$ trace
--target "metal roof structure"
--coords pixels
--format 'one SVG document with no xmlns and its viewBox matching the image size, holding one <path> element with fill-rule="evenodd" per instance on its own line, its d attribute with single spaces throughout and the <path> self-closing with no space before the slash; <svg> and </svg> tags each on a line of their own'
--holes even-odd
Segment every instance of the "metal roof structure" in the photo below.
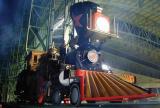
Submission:
<svg viewBox="0 0 160 108">
<path fill-rule="evenodd" d="M 110 59 L 109 64 L 114 64 L 114 66 L 118 66 L 123 67 L 123 69 L 128 67 L 130 69 L 125 69 L 137 73 L 145 75 L 154 77 L 159 76 L 160 70 L 160 61 L 159 63 L 160 55 L 160 30 L 159 32 L 160 26 L 160 1 L 158 0 L 97 0 L 88 0 L 98 4 L 103 8 L 103 12 L 107 17 L 108 15 L 113 23 L 113 19 L 117 20 L 116 21 L 116 25 L 119 33 L 118 33 L 120 38 L 118 39 L 112 39 L 107 41 L 103 49 L 105 51 L 108 53 L 112 53 L 116 58 L 118 54 L 119 55 L 122 54 L 125 59 L 127 58 L 133 62 L 137 63 L 146 67 L 141 70 L 139 66 L 134 64 L 135 63 L 130 63 L 124 60 L 121 61 L 128 63 L 128 65 L 124 65 L 124 63 L 120 66 L 121 63 L 118 63 L 117 64 L 117 60 L 111 60 Z M 135 69 L 131 68 L 133 67 L 137 69 Z M 149 69 L 149 68 L 153 68 L 154 69 Z M 108 56 L 109 58 L 109 54 L 107 54 Z M 112 59 L 115 57 L 111 57 Z M 128 58 L 126 57 L 131 56 Z M 144 69 L 147 68 L 146 70 Z"/>
</svg>

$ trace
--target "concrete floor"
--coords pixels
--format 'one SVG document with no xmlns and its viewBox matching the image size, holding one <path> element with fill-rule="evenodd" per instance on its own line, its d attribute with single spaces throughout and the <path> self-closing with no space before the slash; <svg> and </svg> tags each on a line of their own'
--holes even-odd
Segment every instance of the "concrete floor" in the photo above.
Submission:
<svg viewBox="0 0 160 108">
<path fill-rule="evenodd" d="M 81 108 L 90 108 L 88 107 L 93 108 L 93 107 L 98 108 L 160 108 L 160 101 L 142 101 L 144 102 L 128 103 L 109 103 L 103 102 L 92 104 L 82 103 L 80 107 Z M 65 108 L 63 107 L 68 108 L 74 108 L 76 107 L 68 104 L 68 105 L 61 104 L 63 105 L 58 106 L 54 106 L 50 104 L 48 104 L 41 106 L 35 105 L 21 104 L 17 104 L 11 103 L 13 104 L 4 104 L 2 108 Z"/>
</svg>

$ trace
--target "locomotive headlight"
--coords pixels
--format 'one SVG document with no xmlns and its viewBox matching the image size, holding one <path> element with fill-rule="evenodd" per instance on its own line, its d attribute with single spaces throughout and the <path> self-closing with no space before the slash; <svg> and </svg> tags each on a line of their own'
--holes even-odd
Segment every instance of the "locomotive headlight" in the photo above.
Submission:
<svg viewBox="0 0 160 108">
<path fill-rule="evenodd" d="M 100 31 L 102 31 L 108 33 L 110 29 L 109 25 L 110 25 L 108 20 L 104 17 L 101 16 L 97 18 L 96 23 L 96 29 Z"/>
<path fill-rule="evenodd" d="M 101 11 L 95 11 L 97 12 L 92 12 L 91 19 L 91 21 L 89 27 L 90 28 L 97 31 L 106 33 L 110 33 L 110 18 L 107 16 L 103 15 Z"/>
<path fill-rule="evenodd" d="M 99 55 L 98 57 L 98 52 L 97 51 L 93 49 L 94 50 L 90 50 L 87 55 L 88 60 L 93 63 L 96 63 L 98 61 Z"/>
</svg>

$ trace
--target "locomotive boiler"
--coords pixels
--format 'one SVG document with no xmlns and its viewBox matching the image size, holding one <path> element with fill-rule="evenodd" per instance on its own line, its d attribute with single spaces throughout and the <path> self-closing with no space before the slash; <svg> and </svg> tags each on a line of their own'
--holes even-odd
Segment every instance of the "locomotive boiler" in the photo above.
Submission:
<svg viewBox="0 0 160 108">
<path fill-rule="evenodd" d="M 119 78 L 115 75 L 109 72 L 102 69 L 101 47 L 105 41 L 109 37 L 117 37 L 110 33 L 110 19 L 102 14 L 102 9 L 96 4 L 92 2 L 87 1 L 85 2 L 81 2 L 74 4 L 70 7 L 70 15 L 73 22 L 73 25 L 76 31 L 77 37 L 77 41 L 69 45 L 73 49 L 67 53 L 65 45 L 63 45 L 59 48 L 54 47 L 50 48 L 47 52 L 39 51 L 32 51 L 26 58 L 27 64 L 26 68 L 18 75 L 16 90 L 17 100 L 22 101 L 37 102 L 40 104 L 46 101 L 52 102 L 54 104 L 59 105 L 62 100 L 69 99 L 72 105 L 79 106 L 82 101 L 92 102 L 101 101 L 115 101 L 120 102 L 124 100 L 128 100 L 139 99 L 148 97 L 155 96 L 155 94 L 150 93 L 146 90 L 136 86 Z M 73 32 L 71 38 L 71 42 L 76 40 Z"/>
</svg>

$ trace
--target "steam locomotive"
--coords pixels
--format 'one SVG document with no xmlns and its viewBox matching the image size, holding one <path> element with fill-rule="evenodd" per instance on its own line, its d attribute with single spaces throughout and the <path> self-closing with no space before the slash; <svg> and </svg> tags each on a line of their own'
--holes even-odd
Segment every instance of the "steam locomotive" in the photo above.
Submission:
<svg viewBox="0 0 160 108">
<path fill-rule="evenodd" d="M 67 47 L 63 44 L 60 48 L 52 47 L 47 52 L 41 51 L 31 51 L 29 55 L 26 58 L 27 65 L 25 69 L 18 75 L 16 89 L 17 100 L 23 102 L 30 102 L 37 103 L 41 104 L 46 101 L 52 102 L 54 104 L 59 105 L 63 99 L 69 99 L 72 105 L 80 106 L 80 102 L 84 100 L 88 102 L 103 101 L 123 101 L 124 98 L 129 100 L 148 97 L 155 96 L 155 94 L 149 93 L 145 90 L 139 87 L 133 85 L 118 78 L 112 74 L 108 74 L 108 70 L 104 72 L 102 68 L 101 47 L 107 37 L 111 37 L 115 36 L 110 33 L 110 27 L 109 18 L 102 14 L 102 9 L 96 4 L 92 2 L 87 1 L 85 2 L 81 2 L 74 4 L 70 7 L 70 15 L 73 22 L 74 27 L 77 33 L 77 37 L 76 38 L 73 32 L 70 42 L 76 41 L 69 46 L 73 49 L 67 53 L 66 51 Z M 120 87 L 117 87 L 118 83 Z"/>
<path fill-rule="evenodd" d="M 17 99 L 21 101 L 25 101 L 27 100 L 33 102 L 37 101 L 38 98 L 39 98 L 39 103 L 43 103 L 42 102 L 43 98 L 40 102 L 40 98 L 38 96 L 39 92 L 43 91 L 44 92 L 46 90 L 38 90 L 42 87 L 47 85 L 46 83 L 50 81 L 51 85 L 58 85 L 56 88 L 52 87 L 49 88 L 55 88 L 52 91 L 55 98 L 53 103 L 57 103 L 56 104 L 60 103 L 60 100 L 56 100 L 58 99 L 58 97 L 54 95 L 58 95 L 59 90 L 57 89 L 62 89 L 61 85 L 65 85 L 65 87 L 68 86 L 66 90 L 68 91 L 63 91 L 64 93 L 68 93 L 66 96 L 70 95 L 69 94 L 69 85 L 69 81 L 79 83 L 79 79 L 75 78 L 71 79 L 65 79 L 70 77 L 68 70 L 69 72 L 71 67 L 72 68 L 77 69 L 96 70 L 100 70 L 101 68 L 100 53 L 100 47 L 102 43 L 101 41 L 96 42 L 96 41 L 90 38 L 91 34 L 90 35 L 87 29 L 88 25 L 87 26 L 89 15 L 88 17 L 86 16 L 90 14 L 91 9 L 92 10 L 96 11 L 98 5 L 94 3 L 90 2 L 85 2 L 81 3 L 81 2 L 71 6 L 70 11 L 73 22 L 78 35 L 78 41 L 70 46 L 74 49 L 68 53 L 66 53 L 66 49 L 65 45 L 62 45 L 59 49 L 53 48 L 49 49 L 48 52 L 38 51 L 32 51 L 26 58 L 27 65 L 25 69 L 20 73 L 18 77 L 16 89 Z M 71 41 L 75 40 L 73 36 L 72 37 Z M 73 47 L 77 45 L 77 48 Z"/>
</svg>

